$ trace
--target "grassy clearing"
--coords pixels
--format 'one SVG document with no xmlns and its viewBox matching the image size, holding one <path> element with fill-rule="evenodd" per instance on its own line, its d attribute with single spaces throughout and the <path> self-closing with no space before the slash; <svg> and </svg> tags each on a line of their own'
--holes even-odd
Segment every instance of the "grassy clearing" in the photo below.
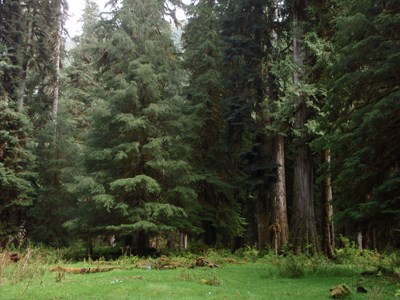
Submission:
<svg viewBox="0 0 400 300">
<path fill-rule="evenodd" d="M 285 272 L 286 268 L 291 264 L 287 257 L 278 259 L 272 257 L 259 259 L 255 262 L 215 256 L 221 268 L 190 268 L 193 257 L 171 259 L 167 265 L 166 258 L 161 259 L 164 265 L 175 266 L 175 269 L 155 269 L 160 267 L 160 259 L 142 260 L 135 257 L 128 257 L 112 262 L 103 261 L 75 263 L 58 262 L 51 259 L 38 258 L 31 254 L 30 268 L 26 270 L 25 275 L 15 280 L 16 271 L 21 261 L 16 264 L 3 264 L 2 283 L 0 287 L 0 299 L 54 299 L 216 299 L 269 299 L 273 300 L 298 299 L 329 299 L 329 289 L 340 284 L 346 284 L 352 289 L 353 293 L 348 299 L 395 299 L 396 290 L 400 290 L 400 283 L 392 281 L 387 277 L 379 273 L 365 276 L 359 274 L 365 267 L 346 264 L 334 264 L 322 259 L 313 259 L 299 258 L 303 263 L 297 262 L 304 272 L 300 278 L 289 278 Z M 91 274 L 74 274 L 54 272 L 49 271 L 50 267 L 61 264 L 70 267 L 116 267 L 113 271 Z M 361 285 L 368 289 L 368 294 L 359 294 L 355 292 L 357 285 Z"/>
</svg>

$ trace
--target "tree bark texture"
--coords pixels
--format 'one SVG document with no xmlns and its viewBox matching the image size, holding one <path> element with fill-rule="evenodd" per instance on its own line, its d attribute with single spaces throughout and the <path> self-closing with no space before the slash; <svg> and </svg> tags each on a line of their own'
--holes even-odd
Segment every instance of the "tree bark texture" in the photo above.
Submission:
<svg viewBox="0 0 400 300">
<path fill-rule="evenodd" d="M 292 236 L 291 238 L 295 253 L 310 252 L 316 253 L 318 249 L 317 235 L 314 211 L 313 194 L 313 167 L 311 154 L 304 138 L 300 137 L 295 140 L 296 149 L 294 160 L 294 173 L 293 184 L 294 188 L 293 211 L 293 227 L 291 231 Z M 294 60 L 297 69 L 294 73 L 293 80 L 294 86 L 300 88 L 300 83 L 304 78 L 305 67 L 303 43 L 306 0 L 294 0 L 294 20 L 293 53 Z M 305 96 L 300 92 L 295 104 L 296 108 L 294 126 L 294 130 L 299 131 L 303 129 L 308 117 L 308 109 L 306 103 Z"/>
<path fill-rule="evenodd" d="M 276 254 L 278 254 L 282 249 L 289 241 L 289 230 L 287 213 L 286 190 L 285 163 L 284 140 L 284 136 L 278 135 L 275 141 L 275 161 L 277 165 L 277 180 L 274 185 L 273 220 L 274 223 L 271 226 L 273 234 L 274 245 Z"/>
<path fill-rule="evenodd" d="M 325 179 L 324 184 L 323 210 L 323 234 L 322 238 L 323 250 L 327 257 L 332 258 L 334 257 L 334 251 L 335 247 L 334 238 L 334 232 L 333 211 L 332 200 L 333 196 L 332 191 L 331 179 L 328 168 L 328 173 Z M 326 150 L 324 153 L 324 159 L 325 163 L 329 166 L 331 161 L 330 151 Z"/>
</svg>

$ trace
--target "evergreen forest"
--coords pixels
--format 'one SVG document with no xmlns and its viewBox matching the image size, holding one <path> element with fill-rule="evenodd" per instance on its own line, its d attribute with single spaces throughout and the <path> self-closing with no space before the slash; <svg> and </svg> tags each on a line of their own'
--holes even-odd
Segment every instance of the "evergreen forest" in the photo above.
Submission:
<svg viewBox="0 0 400 300">
<path fill-rule="evenodd" d="M 344 236 L 361 248 L 382 251 L 400 249 L 400 0 L 109 0 L 106 12 L 91 0 L 85 0 L 81 34 L 73 38 L 71 50 L 66 47 L 69 34 L 65 26 L 68 15 L 68 0 L 0 0 L 0 249 L 28 242 L 60 249 L 81 243 L 90 254 L 97 245 L 106 243 L 133 254 L 145 254 L 153 250 L 183 250 L 188 246 L 225 248 L 233 251 L 248 246 L 273 253 L 320 254 L 332 259 Z M 185 10 L 186 19 L 177 17 L 176 10 Z"/>
</svg>

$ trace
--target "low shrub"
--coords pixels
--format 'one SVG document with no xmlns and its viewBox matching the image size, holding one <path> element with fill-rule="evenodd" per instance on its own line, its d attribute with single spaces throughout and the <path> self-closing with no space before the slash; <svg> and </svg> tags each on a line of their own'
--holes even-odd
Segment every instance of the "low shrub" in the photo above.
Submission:
<svg viewBox="0 0 400 300">
<path fill-rule="evenodd" d="M 260 251 L 255 247 L 246 246 L 244 250 L 243 255 L 244 259 L 252 262 L 256 262 L 259 257 Z"/>
<path fill-rule="evenodd" d="M 89 259 L 97 260 L 101 258 L 107 260 L 111 260 L 116 259 L 123 255 L 122 249 L 118 247 L 102 246 L 98 246 L 93 249 L 93 253 L 90 255 L 87 248 L 83 245 L 79 244 L 76 244 L 62 250 L 62 255 L 63 259 L 67 260 L 76 261 L 81 261 L 85 259 Z"/>
<path fill-rule="evenodd" d="M 180 280 L 183 281 L 197 282 L 197 283 L 209 285 L 213 286 L 217 286 L 221 284 L 221 280 L 216 276 L 216 272 L 215 271 L 207 270 L 208 269 L 197 272 L 199 271 L 189 270 L 182 270 L 180 274 Z"/>
<path fill-rule="evenodd" d="M 278 263 L 278 271 L 280 276 L 293 279 L 296 278 L 300 278 L 304 277 L 305 273 L 306 263 L 307 258 L 306 257 L 302 255 L 298 255 L 296 256 L 291 254 L 287 256 L 280 259 Z"/>
</svg>

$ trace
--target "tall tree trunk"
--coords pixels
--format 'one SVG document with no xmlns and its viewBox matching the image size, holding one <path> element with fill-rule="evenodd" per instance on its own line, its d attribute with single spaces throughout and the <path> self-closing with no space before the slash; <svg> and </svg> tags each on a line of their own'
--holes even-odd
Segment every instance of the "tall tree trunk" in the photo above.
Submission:
<svg viewBox="0 0 400 300">
<path fill-rule="evenodd" d="M 278 133 L 273 136 L 271 148 L 271 152 L 274 156 L 274 161 L 277 167 L 277 179 L 273 186 L 272 209 L 272 219 L 270 228 L 272 232 L 272 243 L 277 255 L 289 241 L 289 230 L 287 213 L 286 190 L 285 159 L 285 141 L 283 136 Z M 272 55 L 274 61 L 280 60 L 280 52 L 276 45 L 278 44 L 278 40 L 281 39 L 280 34 L 281 30 L 277 27 L 279 23 L 279 15 L 277 7 L 277 1 L 268 1 L 268 27 L 270 28 L 268 41 L 266 45 Z M 279 100 L 279 90 L 277 84 L 278 79 L 277 79 L 275 74 L 269 70 L 267 75 L 268 91 L 268 96 L 271 103 Z M 280 120 L 268 120 L 268 122 L 280 126 Z"/>
<path fill-rule="evenodd" d="M 18 90 L 17 108 L 18 112 L 22 112 L 24 104 L 25 93 L 26 87 L 26 82 L 28 69 L 29 59 L 31 58 L 32 54 L 32 50 L 33 30 L 33 21 L 30 20 L 28 26 L 27 46 L 26 51 L 23 55 L 22 62 L 20 80 Z"/>
<path fill-rule="evenodd" d="M 316 225 L 315 221 L 313 199 L 313 171 L 312 158 L 309 150 L 304 138 L 299 137 L 295 142 L 296 150 L 294 161 L 294 182 L 293 216 L 292 241 L 296 253 L 310 251 L 316 253 L 318 248 Z M 294 73 L 293 79 L 294 85 L 300 88 L 300 83 L 304 78 L 304 62 L 303 43 L 306 0 L 294 0 L 294 26 L 293 49 L 293 54 L 297 69 Z M 306 105 L 305 97 L 300 92 L 296 104 L 296 109 L 294 125 L 294 130 L 299 131 L 303 129 L 308 117 L 308 109 Z"/>
<path fill-rule="evenodd" d="M 274 185 L 274 192 L 273 213 L 274 217 L 273 219 L 274 223 L 272 226 L 273 231 L 274 247 L 277 255 L 282 249 L 289 241 L 289 230 L 287 213 L 286 192 L 285 162 L 284 143 L 284 136 L 278 135 L 275 142 L 275 161 L 277 165 L 277 180 Z"/>
<path fill-rule="evenodd" d="M 57 8 L 58 9 L 57 14 L 57 26 L 55 34 L 55 41 L 54 64 L 54 71 L 53 92 L 52 111 L 51 109 L 54 134 L 54 138 L 56 138 L 57 130 L 57 120 L 59 101 L 60 77 L 60 71 L 61 49 L 61 38 L 62 16 L 62 5 L 60 1 Z"/>
<path fill-rule="evenodd" d="M 335 247 L 334 238 L 334 231 L 333 214 L 332 197 L 333 199 L 332 190 L 331 179 L 330 175 L 329 170 L 331 159 L 330 151 L 326 150 L 324 153 L 324 160 L 328 167 L 328 173 L 325 179 L 324 184 L 323 210 L 323 232 L 322 243 L 324 253 L 330 258 L 334 258 L 334 251 Z"/>
</svg>

